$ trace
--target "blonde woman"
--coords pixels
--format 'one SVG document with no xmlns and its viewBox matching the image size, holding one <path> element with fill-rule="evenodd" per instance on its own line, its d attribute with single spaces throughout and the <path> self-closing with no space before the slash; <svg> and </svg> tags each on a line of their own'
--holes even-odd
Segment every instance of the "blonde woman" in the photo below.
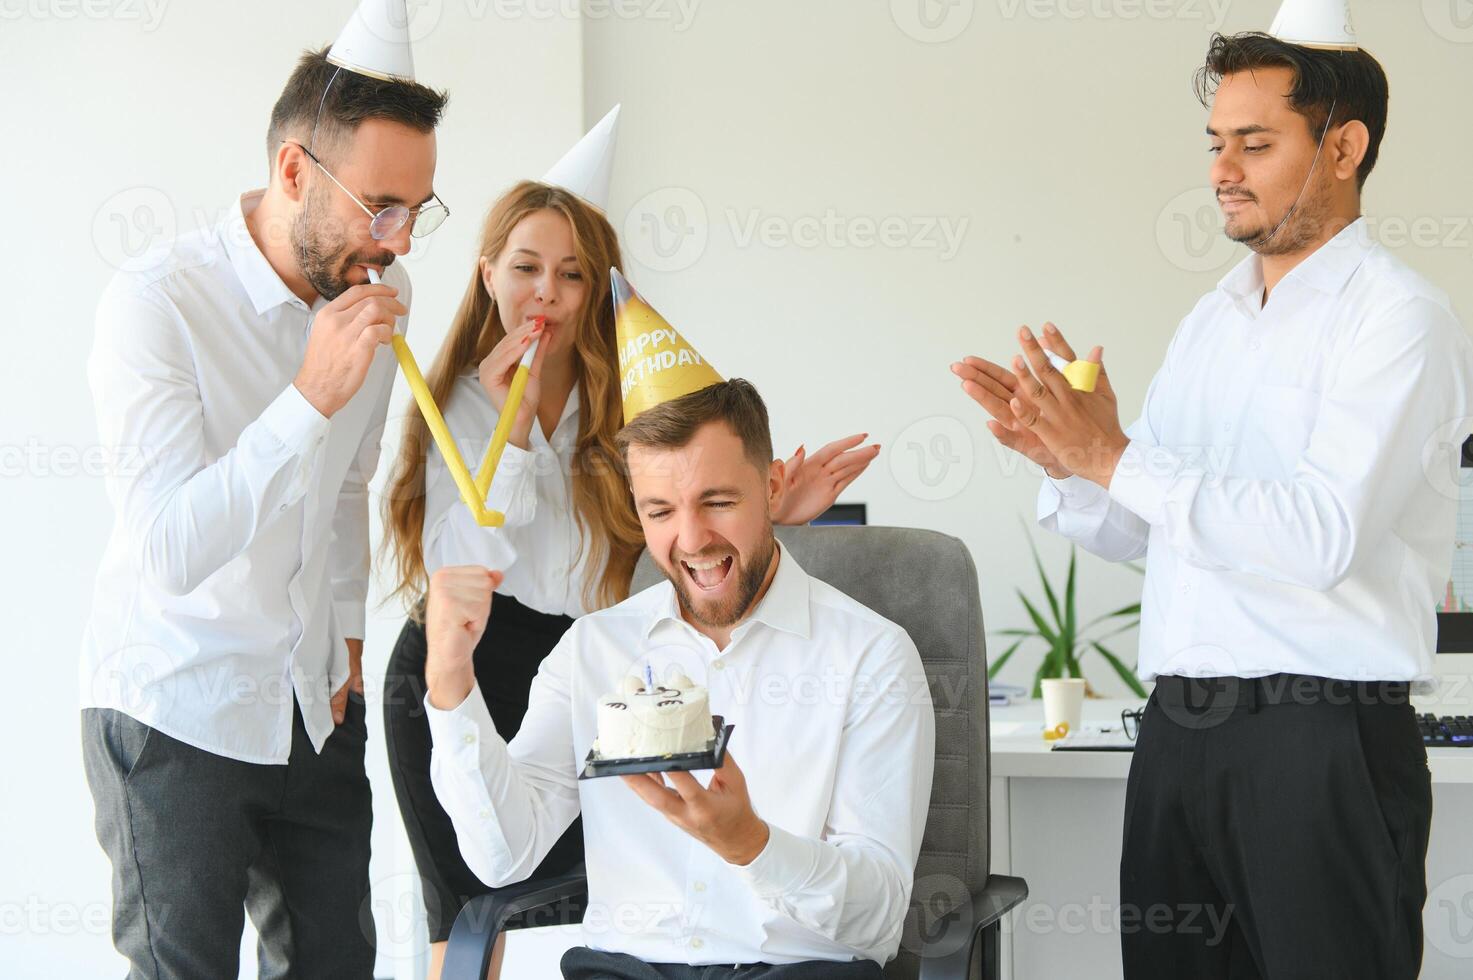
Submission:
<svg viewBox="0 0 1473 980">
<path fill-rule="evenodd" d="M 576 617 L 625 599 L 644 538 L 613 445 L 623 423 L 609 268 L 622 264 L 616 234 L 601 211 L 566 189 L 529 180 L 516 185 L 493 205 L 483 227 L 477 265 L 450 332 L 426 379 L 465 458 L 478 461 L 499 418 L 513 372 L 534 337 L 541 342 L 489 503 L 507 516 L 502 528 L 481 528 L 464 506 L 418 411 L 409 414 L 386 505 L 386 542 L 401 596 L 413 607 L 423 594 L 429 575 L 443 565 L 479 564 L 505 573 L 475 658 L 478 683 L 499 733 L 509 741 L 519 728 L 537 668 Z M 385 727 L 395 790 L 424 886 L 432 952 L 431 977 L 438 977 L 449 929 L 466 900 L 487 891 L 461 859 L 452 824 L 435 797 L 430 777 L 431 740 L 423 711 L 425 642 L 417 611 L 411 614 L 391 657 L 385 689 Z M 878 454 L 879 446 L 859 447 L 862 435 L 834 442 L 809 459 L 801 448 L 789 462 L 789 491 L 778 523 L 805 523 L 822 513 Z M 534 874 L 539 877 L 564 872 L 582 860 L 582 822 L 574 822 Z"/>
</svg>

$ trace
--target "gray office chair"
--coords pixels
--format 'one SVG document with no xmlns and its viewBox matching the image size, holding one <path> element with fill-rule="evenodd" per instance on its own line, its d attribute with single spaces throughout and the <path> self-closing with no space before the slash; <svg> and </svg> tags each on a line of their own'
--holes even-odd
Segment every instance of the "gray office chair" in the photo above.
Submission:
<svg viewBox="0 0 1473 980">
<path fill-rule="evenodd" d="M 884 969 L 890 980 L 968 980 L 979 972 L 984 979 L 998 976 L 1000 919 L 1028 895 L 1025 880 L 989 874 L 989 805 L 988 708 L 983 620 L 975 566 L 964 544 L 955 538 L 927 530 L 869 527 L 794 527 L 777 529 L 778 538 L 809 574 L 830 584 L 906 629 L 918 648 L 930 682 L 936 717 L 937 751 L 931 801 L 900 953 Z M 523 926 L 580 921 L 587 883 L 580 870 L 558 878 L 528 881 L 473 900 L 459 914 L 448 943 L 443 975 L 446 980 L 483 980 L 497 935 L 514 915 Z M 660 580 L 661 575 L 646 553 L 636 570 L 633 587 L 636 592 Z"/>
</svg>

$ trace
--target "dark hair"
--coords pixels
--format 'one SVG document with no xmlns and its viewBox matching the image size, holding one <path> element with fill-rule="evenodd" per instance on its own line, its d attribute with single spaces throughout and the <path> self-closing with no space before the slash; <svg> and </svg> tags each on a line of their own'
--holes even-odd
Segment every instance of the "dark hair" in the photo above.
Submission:
<svg viewBox="0 0 1473 980">
<path fill-rule="evenodd" d="M 676 449 L 688 445 L 699 428 L 712 421 L 723 421 L 741 440 L 746 456 L 764 474 L 773 459 L 768 415 L 764 402 L 754 386 L 746 380 L 734 378 L 660 404 L 643 412 L 622 428 L 616 437 L 616 444 L 627 471 L 629 447 L 636 446 L 651 448 Z"/>
<path fill-rule="evenodd" d="M 1206 106 L 1224 76 L 1260 68 L 1283 67 L 1292 70 L 1295 79 L 1288 99 L 1292 109 L 1307 119 L 1313 139 L 1319 140 L 1329 127 L 1357 119 L 1366 125 L 1370 136 L 1367 151 L 1358 171 L 1358 186 L 1363 187 L 1378 158 L 1387 123 L 1389 91 L 1387 76 L 1378 61 L 1366 51 L 1322 50 L 1291 44 L 1259 31 L 1228 36 L 1213 34 L 1204 66 L 1197 71 L 1193 85 L 1200 101 Z M 1333 103 L 1334 119 L 1328 117 Z"/>
<path fill-rule="evenodd" d="M 329 153 L 366 119 L 387 119 L 427 133 L 438 125 L 449 95 L 414 82 L 381 80 L 340 68 L 327 60 L 327 47 L 303 53 L 272 110 L 267 137 L 268 158 L 274 158 L 281 141 L 292 137 L 299 140 L 320 156 Z"/>
</svg>

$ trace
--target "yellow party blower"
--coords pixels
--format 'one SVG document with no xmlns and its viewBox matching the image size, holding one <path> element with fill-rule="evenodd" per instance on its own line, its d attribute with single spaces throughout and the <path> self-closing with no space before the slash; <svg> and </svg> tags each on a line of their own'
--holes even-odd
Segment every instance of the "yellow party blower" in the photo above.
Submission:
<svg viewBox="0 0 1473 980">
<path fill-rule="evenodd" d="M 413 396 L 464 502 L 480 526 L 494 527 L 504 525 L 505 515 L 487 507 L 485 502 L 525 391 L 531 363 L 541 339 L 534 340 L 519 364 L 510 386 L 506 402 L 478 473 L 473 477 L 454 441 L 417 363 L 402 334 L 395 332 L 392 337 L 392 346 Z M 382 280 L 377 272 L 370 269 L 368 275 L 371 282 L 378 285 Z"/>
<path fill-rule="evenodd" d="M 1093 392 L 1096 387 L 1101 367 L 1098 363 L 1080 360 L 1070 362 L 1051 351 L 1043 351 L 1053 366 L 1062 373 L 1073 389 L 1085 392 Z"/>
</svg>

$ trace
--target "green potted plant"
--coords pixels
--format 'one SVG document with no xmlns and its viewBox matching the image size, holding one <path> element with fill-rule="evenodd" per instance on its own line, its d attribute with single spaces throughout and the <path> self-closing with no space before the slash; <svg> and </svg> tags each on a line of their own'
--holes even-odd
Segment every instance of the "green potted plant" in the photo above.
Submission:
<svg viewBox="0 0 1473 980">
<path fill-rule="evenodd" d="M 1035 673 L 1031 696 L 1036 699 L 1042 697 L 1041 682 L 1044 678 L 1084 677 L 1080 661 L 1084 654 L 1094 651 L 1102 657 L 1137 697 L 1145 698 L 1148 694 L 1131 669 L 1103 641 L 1139 626 L 1140 606 L 1138 602 L 1095 618 L 1082 626 L 1078 625 L 1076 606 L 1076 567 L 1077 549 L 1071 545 L 1069 564 L 1061 602 L 1043 567 L 1037 548 L 1029 534 L 1029 545 L 1040 579 L 1049 617 L 1045 618 L 1037 604 L 1020 589 L 1016 591 L 1034 625 L 1033 629 L 1011 629 L 994 631 L 996 635 L 1014 638 L 1012 644 L 989 666 L 988 677 L 992 680 L 1017 650 L 1031 640 L 1041 641 L 1044 647 L 1042 659 Z M 1128 562 L 1126 566 L 1140 574 L 1144 570 Z M 1087 683 L 1087 697 L 1099 697 Z"/>
</svg>

